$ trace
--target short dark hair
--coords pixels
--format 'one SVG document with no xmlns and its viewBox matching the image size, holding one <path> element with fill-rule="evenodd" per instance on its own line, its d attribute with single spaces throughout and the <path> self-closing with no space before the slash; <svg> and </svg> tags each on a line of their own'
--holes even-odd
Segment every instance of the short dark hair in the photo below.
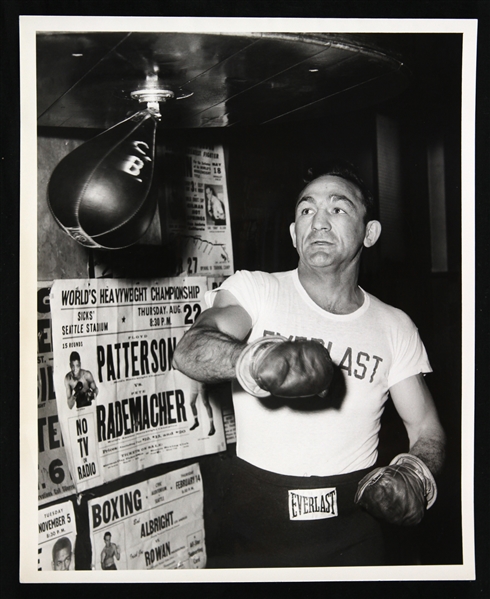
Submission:
<svg viewBox="0 0 490 599">
<path fill-rule="evenodd" d="M 112 537 L 111 533 L 107 531 L 104 535 L 103 539 L 104 537 L 104 540 L 107 536 Z"/>
<path fill-rule="evenodd" d="M 336 176 L 344 179 L 355 185 L 361 193 L 361 199 L 366 211 L 364 219 L 365 223 L 376 218 L 376 209 L 374 197 L 370 190 L 361 178 L 355 166 L 351 163 L 345 160 L 334 160 L 308 168 L 302 181 L 307 184 L 323 176 Z"/>
<path fill-rule="evenodd" d="M 81 359 L 79 353 L 75 351 L 74 351 L 72 352 L 71 352 L 69 360 L 70 362 L 79 361 L 80 363 Z"/>
</svg>

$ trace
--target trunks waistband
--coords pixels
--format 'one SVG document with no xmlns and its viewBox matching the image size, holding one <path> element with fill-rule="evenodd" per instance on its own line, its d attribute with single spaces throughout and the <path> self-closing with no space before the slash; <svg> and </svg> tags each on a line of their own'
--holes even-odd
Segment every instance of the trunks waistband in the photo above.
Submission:
<svg viewBox="0 0 490 599">
<path fill-rule="evenodd" d="M 239 457 L 235 457 L 236 468 L 250 475 L 269 484 L 290 489 L 294 488 L 301 489 L 312 489 L 326 487 L 338 487 L 355 485 L 369 472 L 374 468 L 374 466 L 364 469 L 344 474 L 328 476 L 299 476 L 285 475 L 264 470 L 247 462 Z"/>
</svg>

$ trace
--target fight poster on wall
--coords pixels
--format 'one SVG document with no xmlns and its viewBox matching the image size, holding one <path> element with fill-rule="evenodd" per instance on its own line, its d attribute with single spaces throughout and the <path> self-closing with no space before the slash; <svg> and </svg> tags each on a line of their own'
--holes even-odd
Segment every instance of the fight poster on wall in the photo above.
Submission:
<svg viewBox="0 0 490 599">
<path fill-rule="evenodd" d="M 203 490 L 199 464 L 192 465 L 139 483 L 88 502 L 90 532 L 92 547 L 92 569 L 102 570 L 195 569 L 204 568 L 206 563 L 206 552 L 203 513 Z"/>
<path fill-rule="evenodd" d="M 74 553 L 77 530 L 73 505 L 70 500 L 56 505 L 38 510 L 38 571 L 70 571 L 75 569 Z"/>
<path fill-rule="evenodd" d="M 205 277 L 176 277 L 149 281 L 103 279 L 55 281 L 51 290 L 52 328 L 54 360 L 54 381 L 59 417 L 73 479 L 78 492 L 157 464 L 223 451 L 226 445 L 220 407 L 204 388 L 172 368 L 173 353 L 179 340 L 203 309 L 203 296 L 207 286 Z"/>
<path fill-rule="evenodd" d="M 193 146 L 182 148 L 166 148 L 164 159 L 165 181 L 165 218 L 160 218 L 169 238 L 173 238 L 178 245 L 177 251 L 181 259 L 180 271 L 189 275 L 228 276 L 233 273 L 233 262 L 231 229 L 223 147 L 219 145 L 214 146 Z"/>
<path fill-rule="evenodd" d="M 39 506 L 75 493 L 75 488 L 68 465 L 59 422 L 53 380 L 53 360 L 51 326 L 51 314 L 49 300 L 51 283 L 38 283 L 37 301 L 38 321 L 38 350 L 37 357 L 38 365 L 37 369 L 38 379 L 38 445 L 39 449 L 38 466 L 38 500 Z"/>
</svg>

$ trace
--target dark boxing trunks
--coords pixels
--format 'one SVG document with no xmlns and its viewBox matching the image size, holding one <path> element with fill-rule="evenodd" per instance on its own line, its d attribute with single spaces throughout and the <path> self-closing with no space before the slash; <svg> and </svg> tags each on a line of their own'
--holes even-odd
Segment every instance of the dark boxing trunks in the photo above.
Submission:
<svg viewBox="0 0 490 599">
<path fill-rule="evenodd" d="M 380 565 L 384 564 L 382 533 L 377 521 L 353 503 L 359 481 L 371 468 L 347 474 L 325 477 L 301 477 L 280 475 L 263 470 L 235 457 L 235 466 L 232 471 L 231 482 L 224 504 L 223 532 L 229 552 L 218 567 L 302 567 Z"/>
</svg>

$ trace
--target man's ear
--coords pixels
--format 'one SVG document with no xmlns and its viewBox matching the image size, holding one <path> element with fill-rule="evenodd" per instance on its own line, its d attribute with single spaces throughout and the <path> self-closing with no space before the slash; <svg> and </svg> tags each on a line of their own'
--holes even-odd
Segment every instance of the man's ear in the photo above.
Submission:
<svg viewBox="0 0 490 599">
<path fill-rule="evenodd" d="M 294 222 L 290 224 L 290 228 L 289 228 L 293 246 L 294 247 L 296 248 L 296 237 L 295 228 L 295 224 Z"/>
<path fill-rule="evenodd" d="M 367 223 L 365 231 L 364 246 L 368 248 L 373 246 L 377 241 L 381 233 L 382 227 L 380 222 L 376 220 L 372 220 Z"/>
</svg>

